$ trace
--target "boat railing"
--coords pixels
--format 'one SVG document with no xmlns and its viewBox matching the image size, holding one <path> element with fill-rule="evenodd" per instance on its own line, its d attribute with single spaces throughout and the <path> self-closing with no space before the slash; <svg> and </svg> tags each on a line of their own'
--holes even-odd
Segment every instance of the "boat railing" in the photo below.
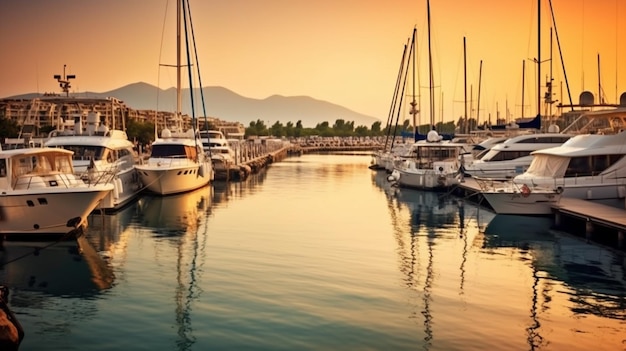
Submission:
<svg viewBox="0 0 626 351">
<path fill-rule="evenodd" d="M 72 173 L 70 175 L 56 171 L 51 171 L 44 173 L 28 173 L 15 176 L 12 183 L 12 188 L 16 190 L 24 190 L 38 188 L 57 187 L 70 188 L 75 187 L 79 184 L 82 184 L 79 179 L 73 178 L 75 177 Z"/>
<path fill-rule="evenodd" d="M 472 177 L 480 188 L 482 192 L 492 192 L 513 193 L 528 194 L 535 191 L 546 192 L 562 192 L 563 187 L 555 183 L 554 185 L 528 183 L 530 184 L 516 182 L 512 179 L 496 178 Z"/>
<path fill-rule="evenodd" d="M 99 170 L 91 168 L 78 175 L 85 183 L 89 185 L 94 185 L 112 183 L 118 171 L 118 167 L 114 164 L 112 165 L 106 168 Z"/>
</svg>

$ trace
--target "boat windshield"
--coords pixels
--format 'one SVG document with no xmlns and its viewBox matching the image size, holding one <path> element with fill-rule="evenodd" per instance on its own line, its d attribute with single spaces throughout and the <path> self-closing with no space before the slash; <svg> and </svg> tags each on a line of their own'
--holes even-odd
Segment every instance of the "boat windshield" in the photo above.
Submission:
<svg viewBox="0 0 626 351">
<path fill-rule="evenodd" d="M 532 151 L 506 151 L 492 150 L 484 156 L 481 160 L 486 162 L 497 161 L 508 161 L 517 159 L 523 157 L 529 156 Z"/>
<path fill-rule="evenodd" d="M 203 147 L 211 147 L 211 148 L 215 147 L 219 147 L 224 146 L 224 143 L 214 142 L 209 142 L 203 141 Z"/>
<path fill-rule="evenodd" d="M 446 160 L 452 158 L 456 158 L 459 154 L 459 148 L 443 147 L 417 147 L 416 153 L 418 158 L 425 158 L 437 161 L 442 160 L 440 161 Z"/>
<path fill-rule="evenodd" d="M 153 145 L 150 157 L 155 158 L 185 158 L 194 159 L 197 155 L 196 149 L 188 146 L 175 144 L 166 144 L 162 145 Z"/>
<path fill-rule="evenodd" d="M 71 158 L 76 161 L 84 160 L 87 161 L 92 159 L 95 161 L 101 160 L 106 158 L 109 153 L 107 148 L 102 146 L 82 145 L 60 145 L 56 147 L 58 147 L 75 152 L 74 153 Z"/>
</svg>

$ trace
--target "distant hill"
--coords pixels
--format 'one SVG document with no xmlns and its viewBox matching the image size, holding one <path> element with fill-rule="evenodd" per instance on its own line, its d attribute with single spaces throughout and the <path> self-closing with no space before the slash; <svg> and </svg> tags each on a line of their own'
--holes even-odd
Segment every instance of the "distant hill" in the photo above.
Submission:
<svg viewBox="0 0 626 351">
<path fill-rule="evenodd" d="M 304 127 L 315 127 L 318 123 L 327 122 L 332 126 L 337 119 L 342 119 L 347 122 L 354 122 L 355 127 L 363 125 L 370 128 L 374 122 L 383 122 L 379 119 L 355 112 L 339 105 L 305 96 L 286 96 L 274 95 L 264 99 L 247 98 L 223 87 L 204 87 L 203 91 L 207 115 L 227 121 L 240 122 L 247 127 L 251 121 L 261 120 L 271 125 L 278 121 L 284 124 L 291 122 L 295 125 L 300 119 Z M 136 109 L 143 109 L 172 111 L 176 109 L 176 93 L 174 88 L 164 90 L 149 84 L 141 82 L 127 85 L 117 89 L 102 93 L 86 92 L 77 95 L 102 98 L 113 97 L 123 100 L 127 106 Z M 183 89 L 183 113 L 191 115 L 191 105 L 189 97 L 189 89 Z M 194 91 L 196 116 L 204 116 L 199 90 Z M 38 94 L 26 94 L 10 98 L 33 98 Z"/>
</svg>

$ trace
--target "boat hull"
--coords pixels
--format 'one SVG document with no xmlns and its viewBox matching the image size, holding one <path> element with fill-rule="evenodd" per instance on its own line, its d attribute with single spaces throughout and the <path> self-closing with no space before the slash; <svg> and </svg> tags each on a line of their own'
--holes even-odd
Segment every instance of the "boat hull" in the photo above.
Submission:
<svg viewBox="0 0 626 351">
<path fill-rule="evenodd" d="M 139 176 L 134 168 L 119 171 L 111 181 L 113 189 L 102 201 L 98 208 L 108 212 L 114 212 L 119 210 L 137 198 L 143 188 L 139 178 Z"/>
<path fill-rule="evenodd" d="M 535 215 L 548 215 L 552 214 L 552 205 L 558 202 L 562 195 L 554 192 L 532 192 L 526 195 L 519 192 L 491 192 L 487 191 L 481 193 L 495 212 L 498 214 Z"/>
<path fill-rule="evenodd" d="M 42 193 L 14 192 L 0 195 L 0 234 L 7 236 L 18 236 L 22 237 L 33 236 L 49 236 L 64 235 L 87 226 L 87 217 L 93 210 L 97 208 L 101 201 L 112 189 L 112 185 L 101 185 L 92 187 L 60 189 L 54 192 Z"/>
<path fill-rule="evenodd" d="M 439 173 L 433 170 L 420 170 L 410 171 L 395 169 L 390 176 L 391 179 L 396 181 L 401 187 L 405 187 L 417 189 L 430 190 L 445 190 L 458 184 L 459 180 L 456 174 L 451 174 Z"/>
<path fill-rule="evenodd" d="M 213 179 L 213 170 L 210 164 L 187 162 L 181 162 L 177 164 L 175 162 L 159 162 L 138 166 L 136 168 L 142 183 L 148 191 L 161 195 L 167 195 L 185 192 L 197 189 L 210 183 Z"/>
</svg>

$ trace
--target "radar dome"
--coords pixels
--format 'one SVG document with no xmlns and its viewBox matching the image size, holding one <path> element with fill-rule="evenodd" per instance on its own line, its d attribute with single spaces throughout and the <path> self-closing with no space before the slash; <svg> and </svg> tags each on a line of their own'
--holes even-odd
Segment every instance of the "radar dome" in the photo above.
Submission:
<svg viewBox="0 0 626 351">
<path fill-rule="evenodd" d="M 560 131 L 560 127 L 558 125 L 554 124 L 553 124 L 548 127 L 548 133 L 559 133 Z"/>
<path fill-rule="evenodd" d="M 171 138 L 172 134 L 170 130 L 166 128 L 162 130 L 161 135 L 162 138 Z"/>
<path fill-rule="evenodd" d="M 433 130 L 432 130 L 428 132 L 426 139 L 429 142 L 436 142 L 442 140 L 443 137 L 438 134 L 437 131 Z"/>
<path fill-rule="evenodd" d="M 585 91 L 581 93 L 579 97 L 579 104 L 582 106 L 587 106 L 594 105 L 594 94 L 588 91 Z"/>
</svg>

